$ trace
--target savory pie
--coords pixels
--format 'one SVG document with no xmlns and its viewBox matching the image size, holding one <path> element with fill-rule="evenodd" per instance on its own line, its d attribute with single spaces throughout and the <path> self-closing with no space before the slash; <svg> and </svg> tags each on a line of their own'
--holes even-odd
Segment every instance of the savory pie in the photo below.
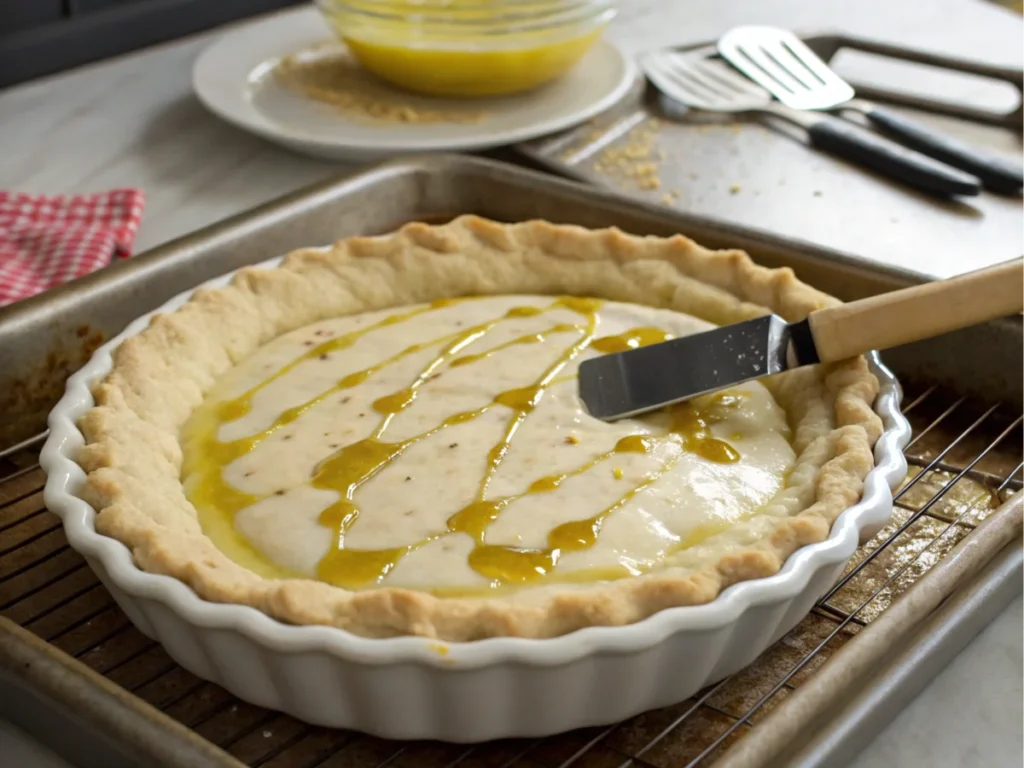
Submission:
<svg viewBox="0 0 1024 768">
<path fill-rule="evenodd" d="M 96 529 L 129 545 L 139 568 L 180 578 L 205 599 L 249 605 L 287 623 L 333 625 L 370 638 L 414 634 L 455 641 L 497 636 L 551 637 L 588 626 L 630 624 L 668 607 L 708 602 L 732 582 L 774 574 L 794 549 L 825 539 L 836 516 L 859 499 L 881 425 L 871 408 L 878 386 L 864 359 L 802 369 L 704 397 L 640 418 L 605 423 L 588 416 L 576 394 L 576 368 L 586 357 L 635 347 L 774 311 L 793 321 L 836 301 L 800 283 L 789 270 L 758 267 L 741 251 L 709 251 L 681 236 L 659 239 L 534 222 L 510 225 L 464 216 L 442 227 L 411 223 L 392 235 L 345 239 L 331 248 L 296 251 L 277 269 L 243 269 L 226 289 L 200 290 L 180 310 L 161 316 L 115 351 L 113 371 L 94 390 L 96 405 L 81 421 L 87 499 L 97 510 Z"/>
</svg>

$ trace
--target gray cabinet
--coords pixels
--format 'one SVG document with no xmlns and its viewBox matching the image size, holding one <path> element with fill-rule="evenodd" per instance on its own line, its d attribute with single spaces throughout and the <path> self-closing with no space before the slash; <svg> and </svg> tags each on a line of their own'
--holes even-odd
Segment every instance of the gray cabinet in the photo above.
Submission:
<svg viewBox="0 0 1024 768">
<path fill-rule="evenodd" d="M 63 5 L 61 0 L 0 0 L 0 36 L 5 35 L 58 20 L 63 16 Z"/>
<path fill-rule="evenodd" d="M 0 0 L 0 88 L 201 31 L 227 22 L 306 1 L 302 0 Z"/>
<path fill-rule="evenodd" d="M 131 4 L 135 3 L 146 2 L 146 0 L 67 0 L 70 12 L 73 14 L 93 11 L 118 6 Z"/>
</svg>

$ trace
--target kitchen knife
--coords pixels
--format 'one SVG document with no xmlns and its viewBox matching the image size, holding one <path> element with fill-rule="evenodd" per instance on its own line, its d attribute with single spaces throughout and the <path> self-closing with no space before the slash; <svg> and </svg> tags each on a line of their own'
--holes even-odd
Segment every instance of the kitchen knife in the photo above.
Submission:
<svg viewBox="0 0 1024 768">
<path fill-rule="evenodd" d="M 931 337 L 999 317 L 1021 312 L 1024 307 L 1024 260 L 1019 259 L 946 280 L 931 282 L 812 312 L 801 322 L 789 323 L 777 315 L 769 315 L 639 348 L 584 360 L 579 369 L 579 394 L 590 415 L 608 421 L 637 415 L 709 392 L 805 365 L 832 362 Z"/>
</svg>

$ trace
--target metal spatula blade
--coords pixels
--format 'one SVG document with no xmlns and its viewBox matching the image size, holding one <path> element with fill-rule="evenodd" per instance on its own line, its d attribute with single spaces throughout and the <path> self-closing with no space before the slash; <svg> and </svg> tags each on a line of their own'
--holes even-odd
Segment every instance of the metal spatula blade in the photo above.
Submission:
<svg viewBox="0 0 1024 768">
<path fill-rule="evenodd" d="M 753 81 L 765 88 L 784 104 L 797 109 L 827 110 L 854 98 L 854 89 L 834 72 L 796 35 L 786 30 L 760 26 L 745 26 L 729 30 L 718 42 L 718 49 L 721 55 Z"/>
<path fill-rule="evenodd" d="M 579 368 L 579 394 L 590 415 L 608 421 L 633 416 L 709 392 L 804 365 L 840 361 L 877 349 L 884 349 L 930 337 L 995 318 L 1020 313 L 1024 307 L 1024 260 L 1019 259 L 955 278 L 925 284 L 815 311 L 802 321 L 788 325 L 782 318 L 771 315 L 653 345 L 585 360 Z"/>
<path fill-rule="evenodd" d="M 582 362 L 579 371 L 579 393 L 589 413 L 597 419 L 611 420 L 633 416 L 707 392 L 786 370 L 792 328 L 779 316 L 770 315 L 621 353 L 609 354 Z"/>
</svg>

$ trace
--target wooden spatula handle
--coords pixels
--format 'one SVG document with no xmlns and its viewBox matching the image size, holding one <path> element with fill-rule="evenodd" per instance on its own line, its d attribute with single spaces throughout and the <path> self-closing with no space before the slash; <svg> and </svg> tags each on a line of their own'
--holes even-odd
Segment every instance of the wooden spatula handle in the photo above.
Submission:
<svg viewBox="0 0 1024 768">
<path fill-rule="evenodd" d="M 1020 313 L 1024 307 L 1024 259 L 1012 261 L 953 278 L 924 284 L 813 312 L 808 320 L 820 361 L 829 362 L 856 356 L 874 349 L 884 349 L 931 337 L 996 318 Z"/>
</svg>

